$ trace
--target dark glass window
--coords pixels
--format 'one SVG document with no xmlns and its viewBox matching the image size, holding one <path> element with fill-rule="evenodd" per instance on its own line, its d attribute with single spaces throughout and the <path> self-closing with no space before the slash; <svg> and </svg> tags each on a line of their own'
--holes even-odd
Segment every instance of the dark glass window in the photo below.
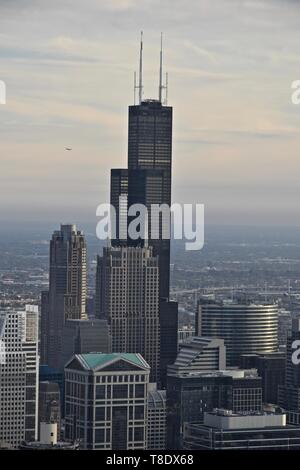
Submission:
<svg viewBox="0 0 300 470">
<path fill-rule="evenodd" d="M 113 398 L 127 398 L 128 394 L 128 386 L 123 384 L 119 384 L 121 385 L 114 385 L 113 388 Z"/>
<path fill-rule="evenodd" d="M 95 420 L 97 421 L 101 421 L 105 420 L 105 408 L 103 407 L 96 407 L 95 416 Z"/>
<path fill-rule="evenodd" d="M 105 397 L 105 385 L 96 385 L 96 399 L 104 399 Z"/>
<path fill-rule="evenodd" d="M 95 443 L 103 443 L 104 441 L 104 429 L 96 429 L 95 432 Z"/>
<path fill-rule="evenodd" d="M 115 450 L 127 450 L 127 407 L 115 407 L 112 411 L 112 448 Z"/>
<path fill-rule="evenodd" d="M 144 437 L 144 428 L 140 427 L 139 429 L 139 427 L 134 429 L 134 440 L 137 441 L 143 441 Z"/>
<path fill-rule="evenodd" d="M 137 384 L 135 387 L 135 396 L 139 398 L 142 397 L 144 397 L 144 385 L 140 384 Z"/>
<path fill-rule="evenodd" d="M 142 406 L 136 406 L 135 409 L 135 419 L 144 419 L 144 407 Z"/>
</svg>

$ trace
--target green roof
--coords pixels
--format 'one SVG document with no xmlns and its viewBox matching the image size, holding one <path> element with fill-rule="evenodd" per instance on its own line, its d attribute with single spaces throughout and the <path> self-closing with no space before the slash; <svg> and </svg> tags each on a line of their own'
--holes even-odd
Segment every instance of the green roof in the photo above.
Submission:
<svg viewBox="0 0 300 470">
<path fill-rule="evenodd" d="M 93 369 L 97 367 L 102 366 L 116 359 L 123 359 L 142 367 L 147 367 L 147 364 L 139 354 L 131 353 L 89 353 L 85 354 L 81 354 L 77 356 L 81 359 L 85 366 L 90 369 Z"/>
</svg>

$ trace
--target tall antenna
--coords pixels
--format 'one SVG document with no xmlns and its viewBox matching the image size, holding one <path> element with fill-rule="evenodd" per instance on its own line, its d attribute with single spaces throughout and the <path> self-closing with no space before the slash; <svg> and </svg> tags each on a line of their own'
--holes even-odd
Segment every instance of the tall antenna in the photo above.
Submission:
<svg viewBox="0 0 300 470">
<path fill-rule="evenodd" d="M 141 104 L 142 100 L 143 82 L 143 76 L 142 78 L 143 68 L 143 31 L 141 31 L 140 51 L 140 55 L 139 74 L 139 87 L 138 85 L 139 91 L 139 104 Z"/>
<path fill-rule="evenodd" d="M 166 73 L 165 91 L 165 103 L 167 106 L 168 102 L 168 73 Z"/>
<path fill-rule="evenodd" d="M 159 78 L 159 101 L 162 102 L 162 96 L 163 82 L 163 78 L 162 69 L 163 63 L 162 45 L 163 39 L 163 35 L 161 32 L 160 49 L 160 61 Z"/>
<path fill-rule="evenodd" d="M 134 105 L 136 105 L 136 91 L 137 87 L 136 78 L 136 72 L 134 72 Z"/>
</svg>

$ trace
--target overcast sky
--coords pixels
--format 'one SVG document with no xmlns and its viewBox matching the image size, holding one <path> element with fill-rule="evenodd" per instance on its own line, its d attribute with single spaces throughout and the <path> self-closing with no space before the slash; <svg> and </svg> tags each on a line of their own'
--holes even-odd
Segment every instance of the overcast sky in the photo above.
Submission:
<svg viewBox="0 0 300 470">
<path fill-rule="evenodd" d="M 300 2 L 296 0 L 13 0 L 0 0 L 0 79 L 7 83 L 7 105 L 0 105 L 0 220 L 44 220 L 63 221 L 94 220 L 97 204 L 108 201 L 110 168 L 127 166 L 127 106 L 133 102 L 133 73 L 138 67 L 139 33 L 144 30 L 145 98 L 157 98 L 160 30 L 164 32 L 165 41 L 164 62 L 169 75 L 169 102 L 174 108 L 173 201 L 205 203 L 206 222 L 228 224 L 273 224 L 300 225 L 300 132 L 300 106 L 291 104 L 291 82 L 300 78 Z M 72 147 L 72 152 L 64 151 L 65 147 Z"/>
</svg>

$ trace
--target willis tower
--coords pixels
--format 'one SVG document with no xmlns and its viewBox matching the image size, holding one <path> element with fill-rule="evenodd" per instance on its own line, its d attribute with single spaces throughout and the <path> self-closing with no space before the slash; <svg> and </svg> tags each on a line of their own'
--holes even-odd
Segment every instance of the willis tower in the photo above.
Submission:
<svg viewBox="0 0 300 470">
<path fill-rule="evenodd" d="M 139 83 L 135 85 L 134 91 L 138 90 L 138 104 L 129 106 L 128 125 L 128 169 L 111 169 L 111 203 L 115 208 L 117 217 L 116 238 L 111 241 L 113 246 L 152 247 L 153 255 L 158 257 L 159 273 L 159 301 L 160 331 L 160 359 L 161 381 L 164 386 L 167 365 L 174 362 L 177 354 L 177 337 L 178 307 L 177 303 L 169 301 L 170 287 L 170 239 L 163 238 L 163 218 L 161 212 L 159 216 L 158 238 L 151 240 L 151 206 L 155 204 L 159 206 L 166 205 L 170 208 L 171 204 L 172 158 L 172 130 L 173 110 L 171 106 L 167 106 L 163 99 L 163 93 L 167 102 L 167 74 L 165 86 L 163 82 L 162 65 L 163 57 L 161 39 L 158 99 L 143 99 L 143 39 L 141 36 L 140 50 Z M 121 238 L 122 227 L 119 226 L 119 214 L 128 210 L 134 204 L 142 204 L 148 208 L 148 235 L 145 240 L 141 238 L 134 240 L 128 236 L 125 240 Z M 170 231 L 171 220 L 169 216 L 168 221 Z M 127 223 L 131 222 L 129 217 Z"/>
<path fill-rule="evenodd" d="M 147 243 L 153 247 L 153 254 L 159 257 L 160 279 L 160 297 L 169 298 L 170 258 L 170 239 L 163 239 L 162 232 L 162 216 L 160 216 L 159 237 L 155 240 L 150 237 L 151 227 L 151 205 L 156 204 L 160 205 L 165 204 L 171 207 L 171 181 L 172 159 L 172 107 L 163 104 L 163 91 L 168 89 L 162 82 L 162 46 L 160 54 L 159 89 L 159 99 L 143 99 L 142 63 L 143 55 L 143 43 L 141 37 L 139 82 L 138 87 L 135 83 L 135 90 L 138 89 L 138 104 L 129 106 L 128 125 L 128 169 L 111 169 L 111 204 L 115 207 L 117 216 L 117 238 L 111 242 L 115 245 L 143 246 L 146 242 L 142 239 L 134 240 L 129 238 L 121 241 L 119 234 L 122 227 L 118 228 L 119 212 L 125 211 L 134 204 L 142 204 L 146 206 L 149 214 Z"/>
</svg>

